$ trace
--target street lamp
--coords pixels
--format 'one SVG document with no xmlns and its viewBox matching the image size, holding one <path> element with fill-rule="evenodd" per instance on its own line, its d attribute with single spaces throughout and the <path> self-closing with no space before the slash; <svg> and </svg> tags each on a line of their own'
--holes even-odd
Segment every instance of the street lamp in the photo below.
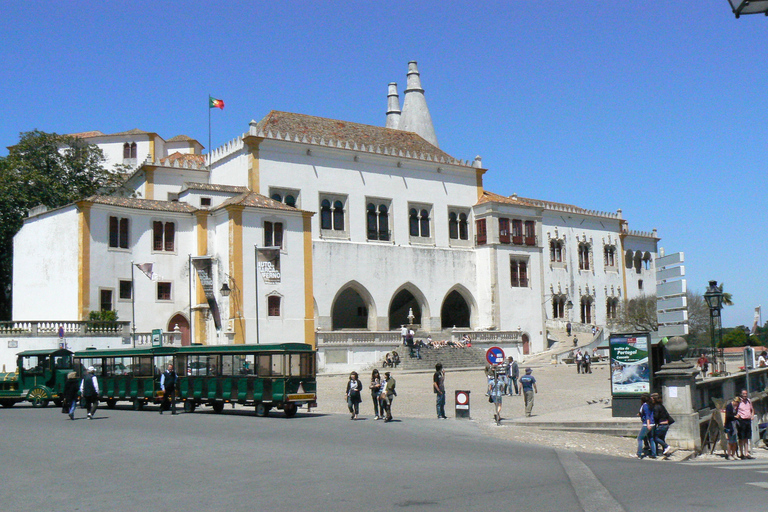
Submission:
<svg viewBox="0 0 768 512">
<path fill-rule="evenodd" d="M 227 283 L 223 283 L 221 289 L 220 288 L 220 293 L 223 297 L 227 297 L 231 294 L 231 290 Z"/>
<path fill-rule="evenodd" d="M 743 14 L 764 14 L 768 16 L 768 0 L 728 0 L 737 19 Z"/>
<path fill-rule="evenodd" d="M 720 334 L 722 328 L 721 321 L 721 312 L 723 304 L 723 299 L 724 295 L 722 289 L 722 285 L 718 286 L 716 280 L 709 281 L 709 286 L 704 295 L 706 301 L 710 311 L 711 342 L 712 346 L 713 368 L 718 371 L 717 363 L 716 340 L 716 325 Z"/>
</svg>

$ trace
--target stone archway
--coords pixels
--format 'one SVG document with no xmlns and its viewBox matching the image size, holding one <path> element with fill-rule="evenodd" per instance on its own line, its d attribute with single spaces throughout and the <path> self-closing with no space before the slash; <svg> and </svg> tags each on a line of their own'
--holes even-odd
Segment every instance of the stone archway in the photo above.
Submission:
<svg viewBox="0 0 768 512">
<path fill-rule="evenodd" d="M 471 311 L 469 305 L 463 296 L 457 290 L 453 290 L 446 296 L 441 309 L 441 327 L 444 329 L 455 327 L 464 328 L 470 328 Z"/>
<path fill-rule="evenodd" d="M 182 346 L 191 346 L 190 332 L 190 328 L 189 323 L 187 319 L 184 315 L 180 314 L 175 314 L 170 320 L 168 324 L 167 331 L 169 332 L 173 332 L 178 324 L 179 329 L 181 333 L 181 342 Z"/>
<path fill-rule="evenodd" d="M 332 330 L 351 329 L 368 329 L 368 319 L 369 309 L 363 297 L 354 289 L 350 287 L 345 289 L 338 295 L 334 301 L 332 311 Z"/>
<path fill-rule="evenodd" d="M 422 325 L 422 312 L 418 301 L 414 295 L 407 289 L 402 289 L 394 297 L 391 303 L 389 311 L 389 330 L 398 330 L 403 325 L 407 325 L 410 323 L 408 317 L 409 311 L 413 311 L 413 324 Z"/>
</svg>

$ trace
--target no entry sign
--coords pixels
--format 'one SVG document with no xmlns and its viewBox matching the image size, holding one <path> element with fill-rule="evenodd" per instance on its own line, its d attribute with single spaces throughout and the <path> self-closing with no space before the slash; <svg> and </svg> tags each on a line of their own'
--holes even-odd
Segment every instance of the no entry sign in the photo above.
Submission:
<svg viewBox="0 0 768 512">
<path fill-rule="evenodd" d="M 499 347 L 492 347 L 487 350 L 486 355 L 486 359 L 489 364 L 499 364 L 503 363 L 505 358 L 504 351 Z"/>
</svg>

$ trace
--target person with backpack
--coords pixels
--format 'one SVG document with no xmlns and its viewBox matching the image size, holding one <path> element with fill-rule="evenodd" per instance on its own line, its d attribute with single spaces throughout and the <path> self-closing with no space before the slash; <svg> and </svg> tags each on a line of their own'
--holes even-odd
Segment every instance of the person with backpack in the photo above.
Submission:
<svg viewBox="0 0 768 512">
<path fill-rule="evenodd" d="M 381 403 L 384 409 L 386 415 L 384 423 L 392 421 L 391 407 L 394 398 L 397 394 L 395 389 L 396 385 L 396 380 L 392 377 L 390 372 L 385 372 L 385 381 L 382 381 Z"/>
<path fill-rule="evenodd" d="M 86 374 L 82 380 L 80 386 L 80 395 L 85 398 L 88 419 L 92 420 L 98 406 L 99 398 L 99 388 L 98 381 L 95 375 L 95 367 L 89 366 Z"/>
<path fill-rule="evenodd" d="M 172 409 L 172 415 L 176 415 L 176 385 L 178 380 L 178 376 L 174 370 L 173 364 L 168 364 L 167 370 L 161 375 L 160 386 L 164 393 L 160 408 L 160 414 L 162 415 L 164 410 L 170 408 Z"/>
<path fill-rule="evenodd" d="M 664 406 L 662 397 L 657 393 L 652 393 L 651 397 L 653 404 L 653 416 L 655 425 L 654 432 L 654 442 L 663 448 L 662 454 L 666 457 L 672 453 L 672 447 L 666 443 L 665 439 L 669 428 L 674 422 L 674 420 L 669 414 Z"/>
</svg>

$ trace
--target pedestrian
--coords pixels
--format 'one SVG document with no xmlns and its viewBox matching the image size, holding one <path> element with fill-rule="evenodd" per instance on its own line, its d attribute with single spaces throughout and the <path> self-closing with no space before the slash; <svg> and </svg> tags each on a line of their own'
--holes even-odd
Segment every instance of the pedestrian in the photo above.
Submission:
<svg viewBox="0 0 768 512">
<path fill-rule="evenodd" d="M 488 388 L 491 402 L 494 403 L 495 407 L 494 419 L 497 425 L 500 425 L 501 417 L 502 399 L 504 392 L 504 380 L 501 372 L 496 372 Z"/>
<path fill-rule="evenodd" d="M 385 372 L 385 376 L 386 382 L 383 386 L 382 395 L 382 403 L 384 407 L 386 415 L 385 422 L 389 422 L 393 420 L 391 412 L 392 403 L 394 398 L 397 394 L 395 389 L 396 385 L 396 380 L 392 377 L 390 372 Z"/>
<path fill-rule="evenodd" d="M 587 350 L 583 353 L 582 362 L 582 367 L 583 373 L 592 373 L 591 368 L 591 359 L 589 354 Z"/>
<path fill-rule="evenodd" d="M 583 355 L 580 349 L 577 349 L 575 357 L 575 360 L 577 369 L 577 373 L 582 373 Z"/>
<path fill-rule="evenodd" d="M 494 372 L 492 366 L 488 364 L 486 364 L 485 368 L 485 372 L 487 383 L 487 388 L 491 383 L 493 379 Z M 490 391 L 486 391 L 486 396 L 490 396 Z"/>
<path fill-rule="evenodd" d="M 173 364 L 167 364 L 167 370 L 161 375 L 160 386 L 163 391 L 163 398 L 160 407 L 160 414 L 162 415 L 164 410 L 171 409 L 172 415 L 176 415 L 176 386 L 179 378 L 174 370 Z"/>
<path fill-rule="evenodd" d="M 514 394 L 518 395 L 520 394 L 518 386 L 519 372 L 519 365 L 511 355 L 508 359 L 508 368 L 509 380 L 514 388 Z M 507 391 L 510 397 L 512 395 L 512 388 L 508 383 Z"/>
<path fill-rule="evenodd" d="M 577 336 L 574 335 L 573 344 L 574 347 L 577 347 L 578 345 L 578 340 Z"/>
<path fill-rule="evenodd" d="M 758 359 L 757 366 L 762 368 L 768 366 L 768 351 L 763 350 L 760 354 Z"/>
<path fill-rule="evenodd" d="M 76 372 L 73 371 L 67 374 L 67 379 L 65 384 L 63 393 L 66 407 L 68 408 L 68 414 L 71 420 L 74 420 L 74 413 L 76 409 L 78 401 L 78 392 L 79 392 Z"/>
<path fill-rule="evenodd" d="M 433 391 L 436 395 L 436 410 L 438 419 L 447 419 L 445 412 L 445 404 L 446 394 L 444 382 L 445 380 L 445 373 L 441 363 L 437 363 L 435 366 L 435 372 L 433 376 Z"/>
<path fill-rule="evenodd" d="M 359 405 L 362 401 L 361 396 L 362 385 L 358 379 L 358 374 L 353 371 L 350 375 L 346 388 L 347 405 L 351 414 L 351 420 L 356 420 L 359 413 Z"/>
<path fill-rule="evenodd" d="M 87 417 L 91 421 L 98 407 L 99 397 L 99 388 L 98 381 L 95 375 L 95 368 L 90 366 L 80 384 L 80 394 L 84 397 L 86 404 L 86 409 L 88 410 Z"/>
<path fill-rule="evenodd" d="M 382 409 L 380 412 L 380 401 L 379 396 L 381 392 L 381 380 L 380 375 L 378 370 L 374 368 L 372 372 L 370 385 L 369 386 L 373 403 L 375 416 L 375 420 L 383 419 L 384 415 Z"/>
<path fill-rule="evenodd" d="M 754 457 L 750 455 L 749 443 L 751 439 L 752 431 L 751 425 L 754 414 L 754 410 L 746 389 L 741 391 L 740 401 L 736 415 L 738 422 L 737 426 L 739 435 L 739 445 L 740 457 L 743 459 L 753 459 Z"/>
<path fill-rule="evenodd" d="M 740 398 L 737 394 L 726 406 L 725 411 L 725 415 L 724 430 L 727 440 L 726 460 L 735 459 L 737 458 L 738 450 L 738 422 L 737 413 L 740 402 Z"/>
<path fill-rule="evenodd" d="M 572 333 L 572 326 L 569 320 L 566 325 L 567 336 L 570 337 Z"/>
<path fill-rule="evenodd" d="M 401 333 L 402 343 L 404 346 L 408 343 L 406 343 L 408 332 L 408 328 L 404 325 L 402 325 L 401 328 Z"/>
<path fill-rule="evenodd" d="M 637 452 L 637 458 L 640 459 L 644 458 L 644 442 L 648 440 L 652 459 L 656 459 L 656 445 L 653 441 L 653 428 L 654 424 L 653 411 L 651 407 L 651 396 L 647 393 L 643 393 L 640 398 L 641 402 L 641 406 L 638 414 L 641 420 L 642 426 L 637 438 L 638 445 Z"/>
<path fill-rule="evenodd" d="M 672 447 L 666 443 L 665 439 L 669 428 L 675 421 L 669 414 L 664 406 L 662 397 L 657 393 L 651 394 L 654 422 L 654 443 L 662 447 L 662 454 L 666 457 L 672 453 Z"/>
<path fill-rule="evenodd" d="M 703 377 L 706 377 L 706 375 L 708 371 L 709 363 L 708 359 L 705 354 L 702 354 L 699 358 L 697 362 L 697 363 L 700 368 Z"/>
<path fill-rule="evenodd" d="M 419 360 L 423 359 L 422 358 L 420 354 L 420 351 L 423 345 L 423 341 L 421 340 L 417 340 L 414 345 L 416 358 Z"/>
<path fill-rule="evenodd" d="M 596 326 L 593 325 L 591 328 L 591 332 L 593 337 L 595 336 L 596 332 L 597 331 Z"/>
<path fill-rule="evenodd" d="M 526 417 L 531 417 L 532 409 L 534 405 L 534 394 L 538 392 L 536 383 L 536 379 L 532 375 L 532 368 L 529 367 L 525 369 L 525 375 L 520 378 L 520 384 L 523 392 L 525 404 L 525 413 Z"/>
</svg>

